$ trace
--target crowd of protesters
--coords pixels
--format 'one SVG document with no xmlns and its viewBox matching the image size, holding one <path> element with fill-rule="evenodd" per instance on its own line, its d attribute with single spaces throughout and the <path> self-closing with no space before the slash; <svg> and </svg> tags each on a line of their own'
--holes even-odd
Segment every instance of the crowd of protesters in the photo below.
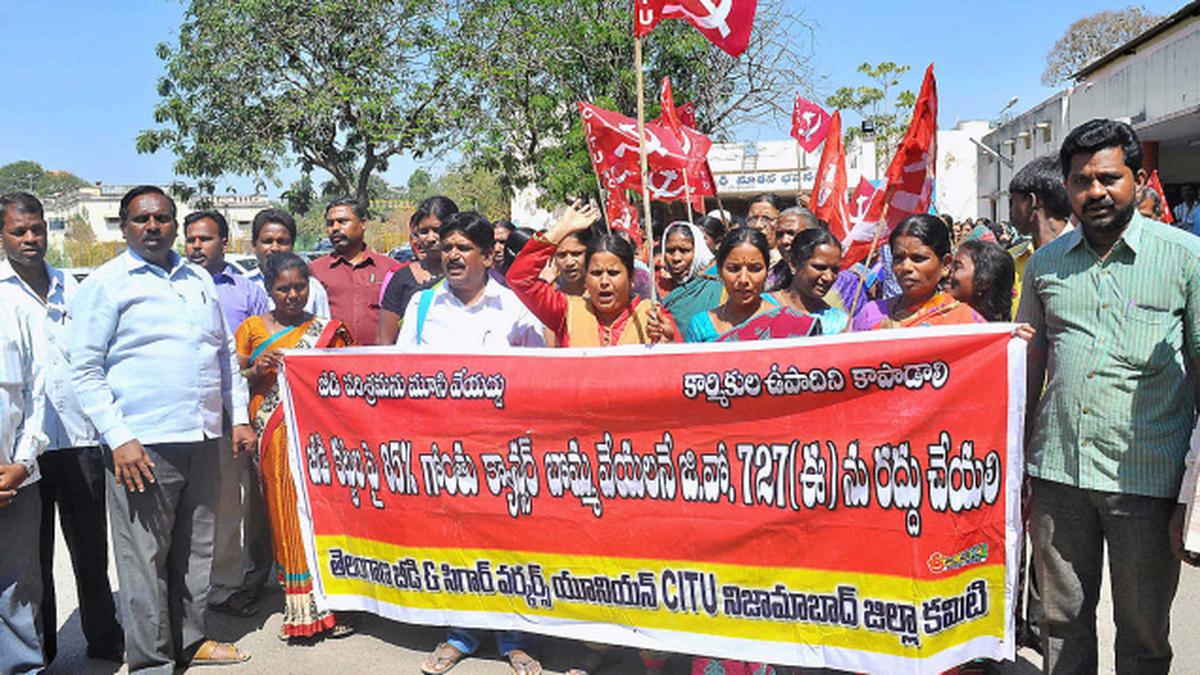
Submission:
<svg viewBox="0 0 1200 675">
<path fill-rule="evenodd" d="M 135 187 L 120 200 L 120 225 L 129 249 L 80 283 L 46 263 L 47 227 L 39 200 L 23 192 L 0 196 L 5 261 L 0 263 L 0 567 L 0 673 L 38 672 L 55 658 L 54 527 L 57 510 L 75 574 L 88 657 L 128 663 L 130 672 L 170 672 L 189 665 L 241 663 L 250 657 L 235 645 L 208 639 L 205 610 L 251 617 L 273 576 L 285 592 L 281 640 L 310 641 L 353 633 L 352 620 L 319 609 L 304 553 L 277 378 L 282 350 L 381 344 L 473 351 L 513 347 L 600 347 L 677 342 L 741 341 L 1015 320 L 1015 334 L 1029 342 L 1025 476 L 1031 562 L 1020 626 L 1023 642 L 1042 652 L 1046 672 L 1079 673 L 1097 670 L 1096 612 L 1105 548 L 1112 578 L 1117 672 L 1166 674 L 1171 666 L 1169 618 L 1182 562 L 1197 563 L 1182 545 L 1185 507 L 1195 493 L 1196 463 L 1191 451 L 1200 349 L 1200 239 L 1192 235 L 1195 194 L 1175 208 L 1178 228 L 1161 223 L 1164 205 L 1147 183 L 1136 133 L 1125 123 L 1095 119 L 1071 131 L 1057 157 L 1040 157 L 1020 170 L 1009 183 L 1011 222 L 966 221 L 930 214 L 908 216 L 886 235 L 873 259 L 844 265 L 842 243 L 810 211 L 762 194 L 743 215 L 718 212 L 687 222 L 662 223 L 644 243 L 604 226 L 598 207 L 576 201 L 543 233 L 462 211 L 446 196 L 427 199 L 410 219 L 414 262 L 403 266 L 365 244 L 366 211 L 352 199 L 335 200 L 324 211 L 332 253 L 310 262 L 292 251 L 298 233 L 292 216 L 278 208 L 259 212 L 250 231 L 259 269 L 245 276 L 224 261 L 230 230 L 220 212 L 200 211 L 179 219 L 172 197 L 156 186 Z M 445 673 L 492 637 L 517 674 L 538 674 L 537 641 L 530 634 L 453 628 L 423 664 L 425 674 Z M 696 658 L 695 673 L 773 673 L 783 668 Z M 591 644 L 574 674 L 596 673 L 613 659 L 614 649 Z M 122 627 L 108 582 L 106 548 L 110 534 L 117 562 Z M 668 655 L 643 652 L 646 673 L 663 672 Z M 182 234 L 185 256 L 173 249 Z"/>
</svg>

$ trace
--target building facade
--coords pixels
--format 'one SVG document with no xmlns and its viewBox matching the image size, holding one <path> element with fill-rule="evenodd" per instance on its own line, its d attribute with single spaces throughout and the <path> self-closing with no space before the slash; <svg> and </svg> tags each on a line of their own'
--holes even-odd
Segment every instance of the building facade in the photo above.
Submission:
<svg viewBox="0 0 1200 675">
<path fill-rule="evenodd" d="M 90 226 L 96 242 L 112 242 L 124 240 L 120 230 L 119 207 L 121 198 L 135 186 L 97 184 L 79 188 L 45 199 L 46 218 L 52 239 L 57 239 L 60 246 L 68 224 L 73 218 L 80 217 Z M 200 198 L 183 199 L 176 195 L 172 195 L 178 205 L 180 222 L 187 213 L 204 208 L 210 208 L 221 212 L 229 223 L 231 240 L 241 239 L 249 236 L 252 219 L 257 212 L 272 205 L 266 195 L 216 195 L 207 198 L 209 205 L 201 207 Z"/>
<path fill-rule="evenodd" d="M 980 212 L 1002 222 L 1008 219 L 1007 184 L 1013 174 L 1036 156 L 1057 153 L 1064 137 L 1075 127 L 1093 118 L 1117 119 L 1132 124 L 1142 142 L 1146 171 L 1158 170 L 1169 202 L 1174 202 L 1182 185 L 1200 183 L 1200 2 L 1191 2 L 1136 38 L 1110 51 L 1074 75 L 1074 85 L 1001 125 L 984 137 L 978 151 Z"/>
</svg>

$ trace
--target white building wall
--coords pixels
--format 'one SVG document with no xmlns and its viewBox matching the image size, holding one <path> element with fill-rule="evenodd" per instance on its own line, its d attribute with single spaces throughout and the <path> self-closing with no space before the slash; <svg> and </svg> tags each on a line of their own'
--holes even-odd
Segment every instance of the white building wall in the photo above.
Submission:
<svg viewBox="0 0 1200 675">
<path fill-rule="evenodd" d="M 940 213 L 948 213 L 958 220 L 979 217 L 978 183 L 979 163 L 977 147 L 971 140 L 978 141 L 990 131 L 991 123 L 985 120 L 960 121 L 953 129 L 939 130 L 937 136 L 936 197 L 936 210 Z"/>
</svg>

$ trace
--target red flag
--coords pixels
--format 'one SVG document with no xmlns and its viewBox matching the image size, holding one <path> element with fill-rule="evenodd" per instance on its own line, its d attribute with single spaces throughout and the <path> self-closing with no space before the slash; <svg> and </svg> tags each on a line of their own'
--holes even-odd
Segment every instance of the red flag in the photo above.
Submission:
<svg viewBox="0 0 1200 675">
<path fill-rule="evenodd" d="M 791 135 L 805 152 L 811 153 L 827 138 L 832 117 L 823 108 L 797 95 L 794 103 Z"/>
<path fill-rule="evenodd" d="M 591 160 L 604 188 L 611 191 L 625 188 L 641 190 L 639 145 L 636 120 L 580 101 L 578 105 L 582 118 Z M 667 169 L 683 169 L 688 163 L 688 157 L 671 131 L 660 124 L 645 123 L 645 138 L 650 172 Z"/>
<path fill-rule="evenodd" d="M 634 33 L 636 37 L 643 37 L 650 33 L 662 19 L 682 19 L 689 22 L 718 47 L 732 56 L 738 56 L 747 48 L 758 0 L 636 0 Z"/>
<path fill-rule="evenodd" d="M 816 182 L 810 200 L 809 208 L 818 218 L 828 223 L 832 234 L 840 239 L 846 237 L 850 230 L 851 221 L 847 214 L 846 195 L 848 179 L 846 175 L 844 146 L 842 140 L 840 111 L 835 111 L 831 118 L 818 169 Z"/>
<path fill-rule="evenodd" d="M 861 220 L 866 216 L 871 201 L 877 189 L 864 177 L 860 177 L 860 181 L 849 203 L 848 210 L 851 222 L 855 223 Z"/>
<path fill-rule="evenodd" d="M 1158 193 L 1161 203 L 1163 213 L 1162 222 L 1169 224 L 1174 223 L 1174 218 L 1162 187 L 1160 179 L 1156 170 L 1154 170 L 1149 179 L 1148 186 Z"/>
<path fill-rule="evenodd" d="M 937 99 L 936 84 L 932 63 L 927 69 L 915 107 L 912 121 L 886 173 L 887 186 L 872 199 L 866 218 L 854 225 L 845 242 L 843 260 L 846 265 L 862 260 L 867 256 L 874 240 L 885 241 L 894 227 L 907 216 L 928 211 L 932 195 L 936 163 Z"/>
<path fill-rule="evenodd" d="M 624 232 L 636 244 L 640 246 L 642 239 L 641 229 L 637 211 L 627 198 L 624 189 L 611 189 L 606 191 L 605 211 L 607 223 L 611 229 Z"/>
<path fill-rule="evenodd" d="M 668 77 L 664 77 L 660 94 L 661 116 L 651 122 L 662 125 L 672 130 L 688 158 L 685 172 L 672 168 L 651 171 L 649 186 L 651 199 L 658 201 L 672 201 L 690 199 L 694 210 L 704 210 L 703 195 L 715 195 L 715 183 L 707 162 L 707 155 L 713 142 L 706 136 L 683 124 L 677 114 Z M 688 187 L 691 191 L 685 196 Z"/>
</svg>

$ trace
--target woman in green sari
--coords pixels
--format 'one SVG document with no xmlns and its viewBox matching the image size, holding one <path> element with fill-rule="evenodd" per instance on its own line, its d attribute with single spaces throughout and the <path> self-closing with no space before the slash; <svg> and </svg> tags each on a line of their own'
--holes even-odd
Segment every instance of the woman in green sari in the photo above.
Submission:
<svg viewBox="0 0 1200 675">
<path fill-rule="evenodd" d="M 662 257 L 676 287 L 663 299 L 663 306 L 674 318 L 678 326 L 686 327 L 694 315 L 706 312 L 720 305 L 724 299 L 724 287 L 720 280 L 706 273 L 714 261 L 714 255 L 707 245 L 704 233 L 697 227 L 686 222 L 676 221 L 667 226 L 662 239 Z"/>
</svg>

